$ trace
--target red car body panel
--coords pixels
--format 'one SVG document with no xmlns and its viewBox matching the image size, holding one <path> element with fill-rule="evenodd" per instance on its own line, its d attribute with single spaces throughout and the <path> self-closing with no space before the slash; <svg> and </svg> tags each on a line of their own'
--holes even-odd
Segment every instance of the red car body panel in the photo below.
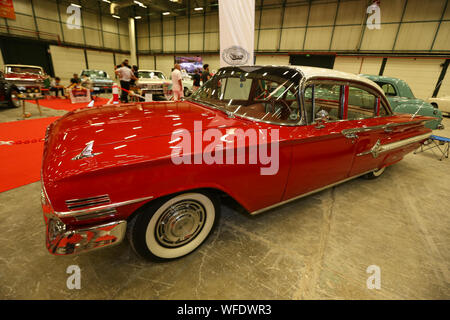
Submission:
<svg viewBox="0 0 450 320">
<path fill-rule="evenodd" d="M 157 102 L 109 106 L 71 112 L 53 123 L 49 129 L 45 147 L 42 172 L 42 182 L 55 212 L 68 212 L 66 200 L 108 194 L 113 203 L 148 197 L 156 198 L 183 191 L 201 188 L 213 188 L 227 193 L 251 213 L 346 178 L 394 163 L 418 146 L 419 142 L 375 158 L 368 154 L 358 158 L 356 154 L 367 150 L 378 140 L 391 142 L 429 132 L 421 123 L 429 118 L 417 117 L 413 123 L 410 115 L 399 115 L 360 120 L 326 123 L 325 128 L 317 129 L 312 125 L 304 126 L 282 126 L 252 121 L 240 118 L 229 118 L 224 112 L 186 101 L 174 103 Z M 255 129 L 279 129 L 279 169 L 276 175 L 260 175 L 261 164 L 211 164 L 186 164 L 174 165 L 171 159 L 172 131 L 183 128 L 193 132 L 195 120 L 201 122 L 203 131 L 209 128 L 219 128 L 225 137 L 236 128 Z M 78 221 L 73 217 L 60 217 L 64 223 L 72 227 L 119 219 L 125 219 L 147 201 L 118 207 L 116 216 L 89 220 Z M 389 133 L 382 131 L 369 134 L 362 133 L 356 144 L 341 133 L 345 129 L 383 125 L 387 123 L 405 123 Z M 79 161 L 72 160 L 91 139 L 95 141 L 94 150 L 99 155 Z M 202 153 L 207 144 L 203 143 Z"/>
</svg>

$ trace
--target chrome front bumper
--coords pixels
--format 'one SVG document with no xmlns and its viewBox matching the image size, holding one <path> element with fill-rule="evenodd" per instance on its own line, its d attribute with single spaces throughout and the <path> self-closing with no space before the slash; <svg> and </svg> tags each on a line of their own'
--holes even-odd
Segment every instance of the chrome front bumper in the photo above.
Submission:
<svg viewBox="0 0 450 320">
<path fill-rule="evenodd" d="M 125 220 L 121 220 L 87 227 L 83 227 L 76 229 L 67 229 L 67 227 L 58 217 L 54 212 L 52 206 L 48 200 L 44 190 L 41 192 L 41 199 L 46 229 L 46 244 L 47 248 L 51 254 L 60 255 L 64 255 L 75 254 L 105 247 L 118 244 L 122 241 L 126 233 L 127 223 Z"/>
<path fill-rule="evenodd" d="M 118 244 L 123 240 L 126 230 L 127 222 L 123 220 L 89 227 L 72 230 L 66 230 L 66 226 L 58 219 L 53 218 L 46 221 L 46 246 L 50 253 L 57 255 L 62 255 L 75 254 Z"/>
</svg>

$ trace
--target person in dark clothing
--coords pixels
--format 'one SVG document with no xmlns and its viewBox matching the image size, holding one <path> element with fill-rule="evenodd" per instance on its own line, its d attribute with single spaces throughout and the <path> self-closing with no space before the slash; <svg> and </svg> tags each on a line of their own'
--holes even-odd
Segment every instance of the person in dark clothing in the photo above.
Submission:
<svg viewBox="0 0 450 320">
<path fill-rule="evenodd" d="M 138 72 L 139 70 L 137 65 L 133 65 L 132 68 L 133 73 L 137 80 L 138 76 Z M 136 82 L 136 80 L 132 79 L 130 82 L 130 86 L 135 86 Z"/>
<path fill-rule="evenodd" d="M 203 67 L 203 72 L 201 76 L 202 84 L 204 84 L 211 78 L 209 70 L 209 65 L 207 64 L 206 63 Z"/>
<path fill-rule="evenodd" d="M 81 79 L 78 76 L 78 74 L 73 74 L 73 78 L 70 79 L 70 82 L 71 86 L 80 84 L 81 83 Z"/>
<path fill-rule="evenodd" d="M 192 75 L 193 81 L 193 92 L 195 92 L 199 89 L 200 85 L 201 77 L 198 69 L 195 69 L 195 72 L 193 76 Z"/>
<path fill-rule="evenodd" d="M 58 97 L 58 93 L 61 92 L 61 96 L 64 97 L 65 95 L 64 90 L 64 86 L 61 85 L 61 80 L 59 77 L 55 77 L 54 79 L 55 80 L 51 82 L 51 86 L 49 90 L 52 92 L 55 92 L 55 96 Z"/>
</svg>

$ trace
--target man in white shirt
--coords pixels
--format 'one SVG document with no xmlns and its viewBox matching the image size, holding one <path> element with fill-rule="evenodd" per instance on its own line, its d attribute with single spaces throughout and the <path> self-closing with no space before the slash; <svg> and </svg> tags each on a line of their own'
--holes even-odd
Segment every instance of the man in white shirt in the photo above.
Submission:
<svg viewBox="0 0 450 320">
<path fill-rule="evenodd" d="M 132 70 L 127 66 L 126 66 L 123 62 L 121 67 L 116 69 L 115 72 L 119 77 L 121 88 L 126 89 L 121 91 L 121 101 L 127 103 L 128 103 L 128 92 L 130 88 L 130 82 L 133 78 L 133 80 L 137 80 Z"/>
<path fill-rule="evenodd" d="M 181 67 L 179 64 L 175 64 L 174 69 L 171 76 L 172 80 L 172 82 L 173 100 L 176 101 L 180 100 L 181 97 L 183 97 L 183 91 L 182 78 Z"/>
</svg>

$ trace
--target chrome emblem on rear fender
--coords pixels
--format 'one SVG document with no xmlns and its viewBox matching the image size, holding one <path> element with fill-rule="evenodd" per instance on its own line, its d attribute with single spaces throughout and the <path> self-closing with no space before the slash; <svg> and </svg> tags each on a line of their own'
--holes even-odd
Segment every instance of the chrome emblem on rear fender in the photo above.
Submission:
<svg viewBox="0 0 450 320">
<path fill-rule="evenodd" d="M 357 156 L 360 156 L 372 153 L 373 158 L 377 158 L 379 155 L 383 150 L 383 148 L 381 144 L 379 138 L 372 148 L 368 151 L 357 154 Z"/>
<path fill-rule="evenodd" d="M 97 153 L 92 153 L 93 151 L 93 147 L 94 141 L 91 141 L 87 143 L 85 148 L 81 151 L 81 153 L 71 159 L 73 160 L 80 160 L 80 159 L 93 157 L 97 155 L 101 154 L 101 152 Z"/>
</svg>

